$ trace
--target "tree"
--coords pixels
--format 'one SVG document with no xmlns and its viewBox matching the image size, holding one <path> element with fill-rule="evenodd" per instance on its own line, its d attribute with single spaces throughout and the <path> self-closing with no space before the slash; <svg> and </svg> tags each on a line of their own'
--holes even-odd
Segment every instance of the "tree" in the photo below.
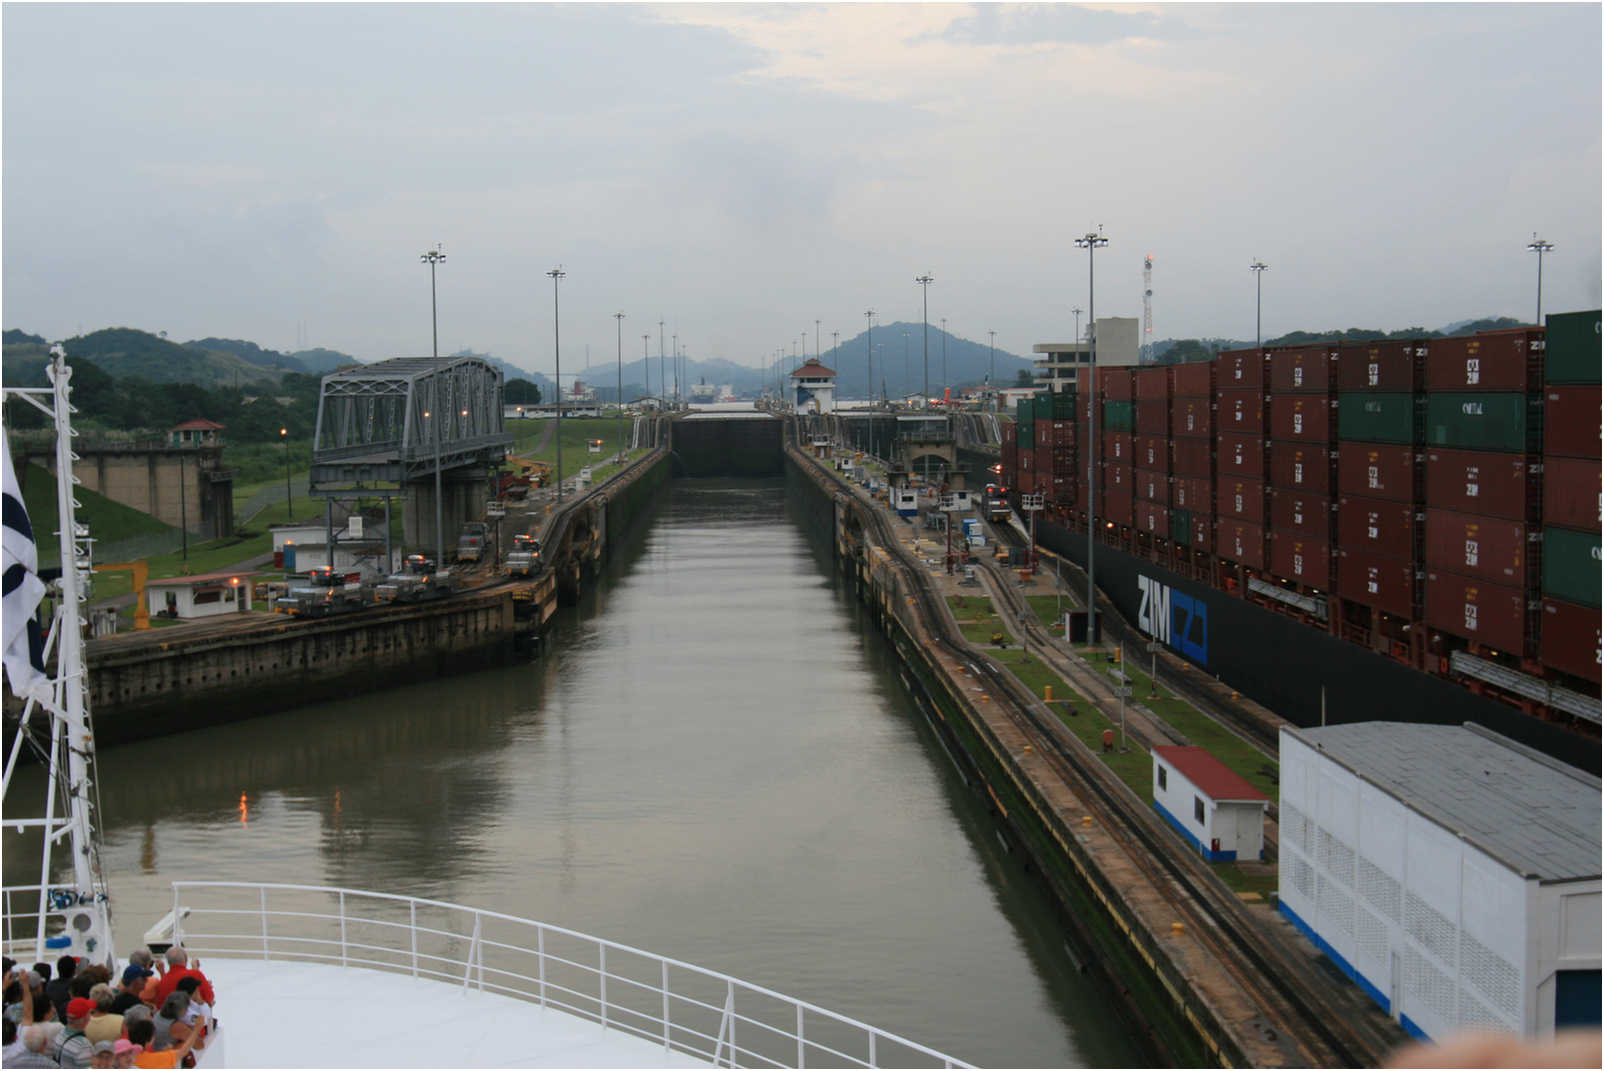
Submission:
<svg viewBox="0 0 1604 1071">
<path fill-rule="evenodd" d="M 541 391 L 538 385 L 528 380 L 519 378 L 506 381 L 504 385 L 504 401 L 509 404 L 522 405 L 539 404 L 542 400 Z"/>
<path fill-rule="evenodd" d="M 1216 354 L 1201 341 L 1196 339 L 1184 339 L 1177 341 L 1165 351 L 1162 359 L 1164 363 L 1173 364 L 1212 360 Z"/>
<path fill-rule="evenodd" d="M 1027 388 L 1035 386 L 1033 370 L 1028 369 L 1019 369 L 1016 373 L 1015 387 Z"/>
</svg>

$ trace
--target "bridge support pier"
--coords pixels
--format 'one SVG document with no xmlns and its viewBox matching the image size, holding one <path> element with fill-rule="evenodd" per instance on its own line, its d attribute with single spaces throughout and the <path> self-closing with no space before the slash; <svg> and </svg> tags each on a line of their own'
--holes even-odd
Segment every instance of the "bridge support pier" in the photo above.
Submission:
<svg viewBox="0 0 1604 1071">
<path fill-rule="evenodd" d="M 448 562 L 454 554 L 458 536 L 464 522 L 485 520 L 485 505 L 489 499 L 489 482 L 482 474 L 459 472 L 444 472 L 442 480 L 442 533 L 445 557 Z M 436 536 L 434 520 L 434 480 L 432 472 L 427 478 L 408 482 L 405 487 L 403 539 L 407 552 L 420 552 L 434 558 Z"/>
</svg>

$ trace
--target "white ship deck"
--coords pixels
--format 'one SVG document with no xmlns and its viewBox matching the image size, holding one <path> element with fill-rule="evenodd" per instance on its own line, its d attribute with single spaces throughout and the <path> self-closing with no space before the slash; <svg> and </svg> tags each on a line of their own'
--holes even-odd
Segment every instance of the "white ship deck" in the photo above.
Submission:
<svg viewBox="0 0 1604 1071">
<path fill-rule="evenodd" d="M 542 1068 L 552 1067 L 687 1068 L 712 1066 L 664 1046 L 549 1007 L 544 1009 L 527 1001 L 393 972 L 307 963 L 205 957 L 201 968 L 215 984 L 221 1037 L 202 1064 L 204 1068 L 431 1067 Z"/>
</svg>

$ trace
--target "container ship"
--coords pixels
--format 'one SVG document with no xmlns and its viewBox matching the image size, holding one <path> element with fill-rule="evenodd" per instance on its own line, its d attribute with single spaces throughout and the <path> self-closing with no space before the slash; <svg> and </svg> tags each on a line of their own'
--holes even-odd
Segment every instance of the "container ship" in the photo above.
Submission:
<svg viewBox="0 0 1604 1071">
<path fill-rule="evenodd" d="M 1551 314 L 1545 325 L 1458 337 L 1272 347 L 1221 352 L 1214 361 L 1165 366 L 1098 368 L 1020 402 L 1002 437 L 1002 481 L 1014 495 L 1040 493 L 1039 542 L 1085 566 L 1089 504 L 1096 529 L 1094 563 L 1099 589 L 1140 630 L 1299 724 L 1375 719 L 1482 723 L 1597 773 L 1600 720 L 1600 313 Z M 1095 413 L 1097 480 L 1087 486 L 1087 431 Z"/>
</svg>

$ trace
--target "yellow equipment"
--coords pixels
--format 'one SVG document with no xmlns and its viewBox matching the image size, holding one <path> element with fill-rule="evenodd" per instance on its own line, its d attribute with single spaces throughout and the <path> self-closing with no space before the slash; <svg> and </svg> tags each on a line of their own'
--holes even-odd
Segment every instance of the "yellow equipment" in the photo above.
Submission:
<svg viewBox="0 0 1604 1071">
<path fill-rule="evenodd" d="M 144 594 L 145 587 L 148 577 L 148 563 L 141 561 L 121 563 L 103 563 L 94 565 L 94 572 L 124 571 L 131 573 L 133 592 L 135 597 L 134 616 L 134 627 L 137 631 L 150 629 L 150 617 Z"/>
</svg>

